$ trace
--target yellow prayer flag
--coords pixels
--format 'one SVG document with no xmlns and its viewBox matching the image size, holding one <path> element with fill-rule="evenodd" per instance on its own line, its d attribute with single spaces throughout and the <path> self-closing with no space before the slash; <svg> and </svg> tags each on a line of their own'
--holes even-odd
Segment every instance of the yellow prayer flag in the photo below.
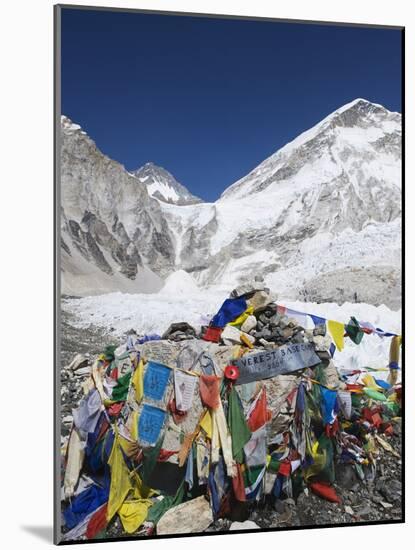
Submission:
<svg viewBox="0 0 415 550">
<path fill-rule="evenodd" d="M 143 395 L 143 376 L 144 364 L 142 359 L 140 359 L 139 363 L 133 375 L 132 380 L 133 387 L 135 388 L 135 395 L 137 403 L 140 403 L 142 399 Z"/>
<path fill-rule="evenodd" d="M 146 519 L 148 514 L 148 510 L 153 503 L 151 500 L 145 499 L 133 499 L 131 500 L 126 500 L 122 505 L 118 512 L 121 521 L 124 529 L 128 533 L 134 533 L 143 523 Z"/>
<path fill-rule="evenodd" d="M 249 306 L 248 308 L 233 321 L 228 323 L 228 325 L 233 326 L 235 326 L 242 325 L 247 318 L 251 315 L 253 314 L 253 306 Z"/>
<path fill-rule="evenodd" d="M 370 374 L 366 374 L 366 375 L 362 377 L 362 381 L 365 385 L 367 387 L 373 389 L 377 391 L 383 391 L 383 387 L 382 389 L 376 382 L 374 378 Z"/>
<path fill-rule="evenodd" d="M 206 434 L 209 439 L 212 439 L 212 418 L 209 410 L 207 410 L 202 419 L 200 423 L 200 427 L 204 430 Z"/>
<path fill-rule="evenodd" d="M 333 320 L 328 320 L 328 328 L 334 342 L 338 350 L 338 351 L 342 351 L 344 347 L 344 333 L 345 331 L 344 324 Z"/>
<path fill-rule="evenodd" d="M 108 460 L 111 470 L 111 480 L 107 511 L 107 521 L 111 520 L 113 516 L 117 513 L 127 496 L 133 487 L 129 471 L 125 463 L 120 445 L 118 441 L 119 437 L 116 433 L 110 456 Z"/>
</svg>

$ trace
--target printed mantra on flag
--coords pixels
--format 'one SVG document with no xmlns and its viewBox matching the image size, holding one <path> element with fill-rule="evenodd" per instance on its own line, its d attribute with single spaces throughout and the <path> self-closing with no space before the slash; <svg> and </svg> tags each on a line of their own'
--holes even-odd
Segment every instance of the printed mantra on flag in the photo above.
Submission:
<svg viewBox="0 0 415 550">
<path fill-rule="evenodd" d="M 238 384 L 243 384 L 276 376 L 280 374 L 285 374 L 308 367 L 319 364 L 321 360 L 315 352 L 311 343 L 309 344 L 295 344 L 282 346 L 278 349 L 270 351 L 246 355 L 235 362 L 241 372 L 236 382 Z"/>
</svg>

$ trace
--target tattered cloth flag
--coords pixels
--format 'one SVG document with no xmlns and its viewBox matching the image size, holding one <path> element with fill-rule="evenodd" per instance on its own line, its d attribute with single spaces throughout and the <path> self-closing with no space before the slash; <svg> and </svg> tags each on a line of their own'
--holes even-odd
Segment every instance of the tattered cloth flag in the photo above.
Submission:
<svg viewBox="0 0 415 550">
<path fill-rule="evenodd" d="M 250 500 L 254 499 L 257 495 L 260 489 L 262 480 L 263 480 L 266 470 L 266 465 L 262 466 L 257 466 L 249 468 L 245 468 L 244 473 L 243 471 L 246 499 Z"/>
<path fill-rule="evenodd" d="M 267 400 L 265 387 L 264 387 L 252 407 L 248 412 L 248 417 L 247 424 L 252 433 L 256 431 L 267 423 L 271 418 L 271 412 L 267 408 Z"/>
<path fill-rule="evenodd" d="M 198 380 L 197 376 L 186 373 L 175 369 L 174 374 L 175 402 L 176 406 L 179 411 L 188 411 L 191 407 L 193 400 L 194 393 L 197 380 Z"/>
<path fill-rule="evenodd" d="M 364 334 L 363 330 L 360 327 L 359 323 L 356 318 L 352 316 L 348 324 L 346 326 L 345 324 L 345 329 L 346 333 L 352 341 L 356 344 L 360 344 Z"/>
<path fill-rule="evenodd" d="M 94 432 L 103 408 L 101 397 L 99 393 L 96 389 L 92 389 L 81 401 L 78 408 L 73 410 L 73 417 L 74 425 L 80 430 L 91 433 Z"/>
<path fill-rule="evenodd" d="M 328 328 L 334 342 L 338 350 L 342 351 L 344 347 L 344 335 L 345 329 L 344 324 L 333 320 L 328 320 Z"/>
<path fill-rule="evenodd" d="M 323 482 L 314 482 L 310 484 L 311 490 L 316 494 L 321 497 L 331 502 L 337 503 L 341 503 L 341 499 L 336 493 L 334 488 L 328 484 Z"/>
<path fill-rule="evenodd" d="M 352 406 L 351 393 L 348 391 L 339 390 L 337 395 L 340 405 L 341 410 L 343 413 L 346 419 L 350 419 L 351 418 Z"/>
<path fill-rule="evenodd" d="M 307 329 L 308 327 L 308 314 L 296 311 L 289 308 L 287 308 L 285 314 L 288 318 L 292 318 L 296 320 L 301 327 Z"/>
<path fill-rule="evenodd" d="M 247 466 L 250 467 L 262 465 L 266 464 L 267 446 L 267 435 L 266 426 L 264 425 L 256 431 L 251 434 L 251 437 L 244 447 L 244 452 L 246 459 L 245 461 Z"/>
<path fill-rule="evenodd" d="M 199 388 L 201 399 L 204 405 L 210 408 L 214 409 L 218 408 L 220 401 L 220 397 L 219 390 L 220 386 L 221 378 L 217 377 L 213 375 L 201 375 L 199 379 Z"/>
<path fill-rule="evenodd" d="M 238 316 L 245 312 L 247 308 L 247 304 L 244 298 L 237 298 L 235 299 L 226 299 L 217 313 L 212 319 L 211 324 L 213 326 L 222 328 L 228 323 L 235 320 Z"/>
<path fill-rule="evenodd" d="M 318 326 L 326 323 L 326 319 L 315 315 L 309 314 L 309 315 L 313 321 L 315 326 L 317 327 Z"/>
<path fill-rule="evenodd" d="M 244 459 L 243 451 L 244 447 L 251 437 L 251 433 L 247 425 L 243 412 L 242 406 L 240 402 L 239 396 L 233 386 L 229 394 L 228 409 L 228 423 L 232 439 L 232 449 L 233 457 L 237 463 L 242 463 Z"/>
<path fill-rule="evenodd" d="M 158 439 L 165 420 L 166 415 L 165 411 L 147 404 L 144 404 L 138 423 L 138 431 L 139 441 L 145 446 L 154 446 Z"/>
<path fill-rule="evenodd" d="M 335 420 L 337 415 L 336 412 L 337 391 L 330 390 L 320 385 L 320 389 L 322 398 L 321 406 L 323 419 L 324 424 L 332 424 Z"/>
<path fill-rule="evenodd" d="M 117 386 L 115 386 L 112 392 L 111 400 L 117 402 L 126 400 L 129 388 L 131 377 L 133 372 L 131 371 L 121 377 L 117 381 Z"/>
<path fill-rule="evenodd" d="M 158 401 L 162 400 L 171 374 L 171 369 L 168 367 L 159 363 L 149 362 L 144 376 L 144 380 L 143 384 L 145 397 Z"/>
</svg>

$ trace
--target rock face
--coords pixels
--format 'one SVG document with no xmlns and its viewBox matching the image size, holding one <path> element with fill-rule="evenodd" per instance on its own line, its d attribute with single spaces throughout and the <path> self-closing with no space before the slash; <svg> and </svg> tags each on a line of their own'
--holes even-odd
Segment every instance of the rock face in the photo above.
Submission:
<svg viewBox="0 0 415 550">
<path fill-rule="evenodd" d="M 202 203 L 201 199 L 193 195 L 166 170 L 161 167 L 149 162 L 142 167 L 130 173 L 142 182 L 146 184 L 149 195 L 161 201 L 168 203 L 180 205 Z"/>
<path fill-rule="evenodd" d="M 117 163 L 104 156 L 82 130 L 64 117 L 62 124 L 62 250 L 64 280 L 76 281 L 79 271 L 88 280 L 91 264 L 99 277 L 116 278 L 117 289 L 123 290 L 126 281 L 137 292 L 154 289 L 156 274 L 164 278 L 170 273 L 181 269 L 191 273 L 201 287 L 215 284 L 234 286 L 245 282 L 253 272 L 263 273 L 267 286 L 277 289 L 284 298 L 319 301 L 358 301 L 399 307 L 401 298 L 400 268 L 401 202 L 401 115 L 359 98 L 340 108 L 267 159 L 245 177 L 230 186 L 216 203 L 194 203 L 193 196 L 188 197 L 169 173 L 149 163 L 131 176 Z M 81 288 L 81 294 L 92 292 Z"/>
<path fill-rule="evenodd" d="M 102 154 L 91 139 L 80 128 L 66 117 L 62 117 L 61 148 L 61 202 L 62 292 L 78 294 L 98 294 L 109 290 L 156 291 L 163 285 L 160 276 L 171 272 L 174 261 L 174 251 L 172 237 L 158 201 L 150 197 L 144 184 L 126 172 L 123 166 Z"/>
</svg>

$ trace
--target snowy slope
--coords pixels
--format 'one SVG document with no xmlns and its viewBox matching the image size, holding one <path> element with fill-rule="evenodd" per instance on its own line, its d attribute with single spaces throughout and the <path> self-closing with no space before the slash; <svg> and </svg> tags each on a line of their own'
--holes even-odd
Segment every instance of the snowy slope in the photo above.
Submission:
<svg viewBox="0 0 415 550">
<path fill-rule="evenodd" d="M 161 167 L 149 162 L 142 167 L 130 173 L 146 185 L 149 195 L 164 202 L 181 205 L 198 203 L 203 202 L 199 198 L 191 194 L 188 189 L 176 180 L 171 173 Z"/>
<path fill-rule="evenodd" d="M 177 292 L 177 288 L 187 281 L 188 277 L 178 274 L 170 289 L 158 294 L 123 294 L 119 292 L 102 296 L 90 296 L 75 300 L 66 300 L 63 307 L 75 315 L 77 327 L 85 328 L 92 323 L 108 330 L 112 328 L 113 333 L 121 336 L 130 329 L 136 330 L 139 334 L 154 333 L 162 334 L 173 322 L 186 321 L 196 328 L 208 323 L 223 301 L 229 294 L 229 290 L 212 288 L 202 292 L 194 289 L 184 294 Z M 298 311 L 311 313 L 342 322 L 347 322 L 351 315 L 356 316 L 359 320 L 369 322 L 388 331 L 401 333 L 401 311 L 392 311 L 385 306 L 376 307 L 371 305 L 346 303 L 341 306 L 334 303 L 306 303 L 289 301 L 282 297 L 277 302 Z M 386 338 L 382 339 L 375 335 L 364 336 L 361 344 L 357 346 L 345 338 L 345 349 L 335 355 L 336 367 L 354 369 L 360 367 L 385 367 L 388 363 L 390 339 Z"/>
<path fill-rule="evenodd" d="M 228 188 L 216 203 L 183 208 L 162 206 L 177 241 L 175 268 L 191 271 L 201 285 L 222 284 L 230 286 L 251 276 L 254 271 L 264 271 L 267 279 L 292 298 L 307 297 L 307 291 L 315 300 L 353 300 L 356 291 L 361 300 L 377 304 L 385 300 L 393 307 L 399 307 L 400 292 L 401 134 L 401 116 L 369 102 L 359 99 L 339 109 L 270 157 L 244 178 Z"/>
</svg>

